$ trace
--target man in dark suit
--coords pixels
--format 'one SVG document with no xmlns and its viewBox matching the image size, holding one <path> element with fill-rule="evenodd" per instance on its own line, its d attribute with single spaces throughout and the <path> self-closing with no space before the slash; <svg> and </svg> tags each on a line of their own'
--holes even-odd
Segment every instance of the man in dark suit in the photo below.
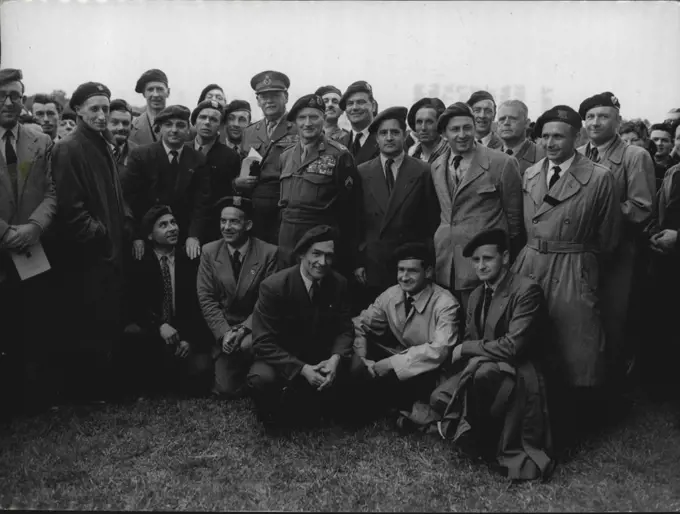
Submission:
<svg viewBox="0 0 680 514">
<path fill-rule="evenodd" d="M 209 204 L 213 205 L 220 199 L 233 193 L 232 182 L 239 174 L 240 166 L 240 158 L 237 152 L 220 142 L 218 138 L 220 126 L 222 125 L 223 111 L 221 105 L 213 100 L 204 100 L 192 111 L 191 122 L 196 129 L 196 139 L 186 144 L 206 156 L 206 167 L 210 176 L 210 197 Z M 218 225 L 205 223 L 201 241 L 208 242 L 221 238 Z"/>
<path fill-rule="evenodd" d="M 357 166 L 377 157 L 380 153 L 375 134 L 370 132 L 369 128 L 377 112 L 377 103 L 374 98 L 372 87 L 366 81 L 357 81 L 349 86 L 340 99 L 339 106 L 346 114 L 352 128 L 348 148 L 353 156 Z"/>
<path fill-rule="evenodd" d="M 361 292 L 358 308 L 365 308 L 381 293 L 396 282 L 396 276 L 388 263 L 395 249 L 405 242 L 423 242 L 431 245 L 434 232 L 439 222 L 440 209 L 432 180 L 430 165 L 404 154 L 403 145 L 406 127 L 407 108 L 403 107 L 393 107 L 381 112 L 369 127 L 370 134 L 376 136 L 381 155 L 359 166 L 358 170 L 362 185 L 362 233 L 358 239 L 357 266 L 354 272 L 355 278 L 365 288 Z"/>
<path fill-rule="evenodd" d="M 161 141 L 135 149 L 129 157 L 127 172 L 121 178 L 124 197 L 138 225 L 143 215 L 155 204 L 169 205 L 177 219 L 180 229 L 179 244 L 184 245 L 188 256 L 193 259 L 200 255 L 200 243 L 206 214 L 210 199 L 210 176 L 207 169 L 205 156 L 200 152 L 185 144 L 189 131 L 190 110 L 183 106 L 176 105 L 167 107 L 155 119 L 155 131 L 160 133 Z M 136 259 L 141 259 L 145 247 L 143 235 L 137 233 L 134 238 L 133 252 Z"/>
<path fill-rule="evenodd" d="M 182 390 L 200 394 L 207 394 L 211 379 L 211 335 L 202 316 L 196 291 L 197 265 L 183 252 L 176 250 L 180 230 L 170 207 L 166 205 L 157 205 L 149 209 L 142 220 L 140 233 L 145 234 L 148 248 L 141 260 L 135 262 L 131 271 L 134 304 L 132 318 L 143 331 L 133 338 L 136 343 L 128 353 L 132 358 L 130 364 L 136 369 L 135 378 L 146 392 L 160 392 L 168 389 L 176 391 Z"/>
<path fill-rule="evenodd" d="M 214 337 L 215 377 L 212 391 L 217 394 L 233 398 L 243 392 L 244 379 L 252 360 L 252 313 L 256 303 L 260 284 L 267 277 L 277 271 L 277 247 L 251 236 L 252 224 L 252 204 L 249 199 L 236 196 L 229 196 L 219 200 L 214 209 L 219 217 L 219 227 L 222 238 L 207 244 L 203 248 L 197 281 L 198 296 L 204 318 Z"/>
<path fill-rule="evenodd" d="M 122 99 L 111 100 L 109 114 L 108 129 L 111 133 L 113 141 L 112 152 L 118 168 L 119 174 L 124 175 L 127 164 L 129 155 L 131 150 L 138 147 L 139 145 L 129 140 L 132 118 L 132 110 L 128 103 Z"/>
<path fill-rule="evenodd" d="M 276 273 L 262 282 L 259 296 L 252 319 L 255 361 L 247 377 L 260 419 L 267 424 L 293 424 L 316 421 L 320 414 L 337 414 L 342 386 L 342 375 L 346 373 L 351 353 L 354 332 L 350 312 L 350 304 L 346 279 L 331 269 L 337 237 L 335 232 L 330 226 L 319 226 L 310 230 L 300 240 L 295 250 L 300 259 L 300 264 Z"/>
</svg>

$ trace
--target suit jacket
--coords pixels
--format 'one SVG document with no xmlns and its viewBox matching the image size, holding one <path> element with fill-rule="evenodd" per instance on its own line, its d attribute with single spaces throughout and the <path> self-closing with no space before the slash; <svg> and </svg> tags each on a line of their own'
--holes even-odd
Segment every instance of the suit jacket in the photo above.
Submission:
<svg viewBox="0 0 680 514">
<path fill-rule="evenodd" d="M 376 338 L 388 339 L 385 343 L 388 347 L 381 345 L 386 351 L 392 355 L 389 359 L 398 378 L 404 380 L 434 370 L 444 363 L 449 356 L 452 348 L 458 341 L 458 328 L 460 324 L 459 303 L 450 292 L 435 284 L 430 284 L 414 298 L 413 307 L 407 317 L 404 305 L 404 293 L 399 285 L 391 286 L 358 316 L 354 318 L 355 336 L 354 348 L 357 355 L 365 358 L 367 339 L 377 344 Z"/>
<path fill-rule="evenodd" d="M 41 227 L 43 233 L 49 228 L 56 213 L 56 192 L 48 156 L 52 143 L 51 138 L 40 131 L 19 124 L 16 144 L 17 164 L 17 185 L 19 190 L 15 193 L 4 157 L 0 153 L 0 240 L 4 236 L 10 225 L 33 223 Z M 0 267 L 0 282 L 4 281 L 6 271 Z"/>
<path fill-rule="evenodd" d="M 119 173 L 119 175 L 124 175 L 127 166 L 129 155 L 131 151 L 139 146 L 138 144 L 129 141 L 129 138 L 123 146 L 121 151 L 120 151 L 117 156 L 114 152 L 114 157 L 116 162 Z"/>
<path fill-rule="evenodd" d="M 543 147 L 534 143 L 530 139 L 525 139 L 524 143 L 521 145 L 516 154 L 511 156 L 518 160 L 520 175 L 523 176 L 526 170 L 540 160 L 545 157 L 545 151 Z"/>
<path fill-rule="evenodd" d="M 227 243 L 223 240 L 214 241 L 204 245 L 198 272 L 197 283 L 198 298 L 204 317 L 216 341 L 220 341 L 233 326 L 242 325 L 252 331 L 252 314 L 257 298 L 261 282 L 277 270 L 277 247 L 255 238 L 251 236 L 248 251 L 243 258 L 240 276 L 235 278 Z"/>
<path fill-rule="evenodd" d="M 144 235 L 138 232 L 141 219 L 150 207 L 156 204 L 166 204 L 171 207 L 179 225 L 181 243 L 188 237 L 202 238 L 210 199 L 210 177 L 206 162 L 205 156 L 192 148 L 185 146 L 179 160 L 180 171 L 176 177 L 171 176 L 170 162 L 161 141 L 153 144 L 141 146 L 131 152 L 126 173 L 121 178 L 124 197 L 133 215 L 137 225 L 137 239 L 144 239 Z"/>
<path fill-rule="evenodd" d="M 135 117 L 132 121 L 131 126 L 131 130 L 128 142 L 131 142 L 139 146 L 151 144 L 160 140 L 160 136 L 154 132 L 153 127 L 147 113 L 143 112 L 140 116 Z"/>
<path fill-rule="evenodd" d="M 430 243 L 439 220 L 439 205 L 433 185 L 429 164 L 405 155 L 403 162 L 398 172 L 392 193 L 388 198 L 384 171 L 379 157 L 359 166 L 358 170 L 362 184 L 362 209 L 363 229 L 361 234 L 357 257 L 357 267 L 365 267 L 369 286 L 385 289 L 396 282 L 396 270 L 392 267 L 390 262 L 393 253 L 399 245 L 408 242 L 421 242 Z"/>
<path fill-rule="evenodd" d="M 471 239 L 481 231 L 500 227 L 507 232 L 510 238 L 512 257 L 516 255 L 524 242 L 524 231 L 522 215 L 522 183 L 516 160 L 505 154 L 477 144 L 468 170 L 455 190 L 451 184 L 448 162 L 451 150 L 444 153 L 432 166 L 433 181 L 441 207 L 441 221 L 434 237 L 436 256 L 436 282 L 444 287 L 459 290 L 470 290 L 477 286 L 479 282 L 471 262 L 462 255 L 463 249 Z"/>
<path fill-rule="evenodd" d="M 500 150 L 503 146 L 503 142 L 496 132 L 492 131 L 490 140 L 489 141 L 488 145 L 486 145 L 487 148 L 496 150 Z"/>
<path fill-rule="evenodd" d="M 319 291 L 312 304 L 301 274 L 300 266 L 297 265 L 278 272 L 263 281 L 252 319 L 253 345 L 256 360 L 268 363 L 286 380 L 291 380 L 297 376 L 305 364 L 314 365 L 337 353 L 343 359 L 351 356 L 354 333 L 350 312 L 350 300 L 346 279 L 333 270 L 321 282 Z"/>
<path fill-rule="evenodd" d="M 380 152 L 375 133 L 368 136 L 356 155 L 353 155 L 356 166 L 358 166 L 375 158 L 380 156 Z M 349 142 L 348 148 L 351 153 L 352 139 Z"/>
</svg>

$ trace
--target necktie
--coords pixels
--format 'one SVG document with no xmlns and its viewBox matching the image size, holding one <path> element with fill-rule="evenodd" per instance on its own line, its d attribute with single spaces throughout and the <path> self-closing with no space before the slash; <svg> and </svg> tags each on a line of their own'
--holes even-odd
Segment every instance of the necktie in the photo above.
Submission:
<svg viewBox="0 0 680 514">
<path fill-rule="evenodd" d="M 477 143 L 481 145 L 483 145 L 483 143 L 482 139 L 477 139 Z"/>
<path fill-rule="evenodd" d="M 462 161 L 462 155 L 455 155 L 453 159 L 454 170 L 458 170 L 460 166 L 460 162 Z"/>
<path fill-rule="evenodd" d="M 391 193 L 394 187 L 394 177 L 393 173 L 392 168 L 394 161 L 393 159 L 387 159 L 385 165 L 385 176 L 387 188 L 388 190 L 388 194 L 392 194 Z"/>
<path fill-rule="evenodd" d="M 308 146 L 304 145 L 302 148 L 301 161 L 303 162 L 306 160 L 308 152 Z"/>
<path fill-rule="evenodd" d="M 405 316 L 407 319 L 413 307 L 413 297 L 409 295 L 407 295 L 406 294 L 404 303 L 405 309 Z"/>
<path fill-rule="evenodd" d="M 18 197 L 17 163 L 17 156 L 12 143 L 13 133 L 10 131 L 5 131 L 5 159 L 8 167 L 8 171 L 12 185 L 15 198 Z"/>
<path fill-rule="evenodd" d="M 179 162 L 178 161 L 178 151 L 174 150 L 172 150 L 170 151 L 171 161 L 171 166 L 176 167 L 174 166 L 178 166 Z"/>
<path fill-rule="evenodd" d="M 237 281 L 240 275 L 242 265 L 240 252 L 237 250 L 235 250 L 232 256 L 232 264 L 234 275 Z"/>
<path fill-rule="evenodd" d="M 559 180 L 560 176 L 561 169 L 558 165 L 553 168 L 553 174 L 550 179 L 548 187 L 551 189 L 555 183 Z"/>
<path fill-rule="evenodd" d="M 199 146 L 198 151 L 198 152 L 203 153 L 203 148 L 204 148 L 203 146 Z"/>
<path fill-rule="evenodd" d="M 590 158 L 593 162 L 598 163 L 599 163 L 599 152 L 597 148 L 595 147 L 591 147 L 590 156 Z"/>
<path fill-rule="evenodd" d="M 271 122 L 267 121 L 267 133 L 270 139 L 275 127 L 275 122 Z"/>
<path fill-rule="evenodd" d="M 357 133 L 353 142 L 352 145 L 351 151 L 353 156 L 357 157 L 356 156 L 361 148 L 360 142 L 363 135 L 362 133 Z"/>
<path fill-rule="evenodd" d="M 492 299 L 493 294 L 493 290 L 489 287 L 485 286 L 484 302 L 483 307 L 483 316 L 480 324 L 482 329 L 486 322 L 489 309 Z"/>
<path fill-rule="evenodd" d="M 163 282 L 163 322 L 168 323 L 171 321 L 172 315 L 172 284 L 169 265 L 167 256 L 161 256 L 161 267 Z"/>
<path fill-rule="evenodd" d="M 312 281 L 312 283 L 309 292 L 310 299 L 313 304 L 316 300 L 318 300 L 320 287 L 318 281 Z"/>
<path fill-rule="evenodd" d="M 460 178 L 458 171 L 462 160 L 462 155 L 456 155 L 453 159 L 453 169 L 451 174 L 453 186 L 454 189 L 458 187 L 459 182 Z"/>
<path fill-rule="evenodd" d="M 508 149 L 504 152 L 508 155 L 512 156 L 514 153 L 512 149 Z"/>
</svg>

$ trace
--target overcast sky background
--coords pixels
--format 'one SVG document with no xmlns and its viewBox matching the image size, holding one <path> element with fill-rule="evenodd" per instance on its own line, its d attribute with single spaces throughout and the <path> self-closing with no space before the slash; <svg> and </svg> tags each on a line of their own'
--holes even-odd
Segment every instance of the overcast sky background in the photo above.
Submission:
<svg viewBox="0 0 680 514">
<path fill-rule="evenodd" d="M 439 96 L 446 104 L 465 99 L 477 88 L 487 88 L 501 100 L 508 96 L 525 100 L 533 120 L 544 110 L 560 103 L 577 107 L 585 97 L 610 89 L 621 100 L 623 117 L 647 117 L 653 122 L 662 120 L 669 108 L 680 106 L 680 4 L 669 2 L 434 2 L 326 1 L 322 2 L 135 0 L 6 0 L 0 7 L 1 66 L 22 68 L 28 94 L 63 89 L 70 95 L 78 84 L 90 80 L 104 82 L 114 95 L 140 106 L 145 101 L 133 91 L 136 80 L 145 69 L 160 68 L 168 74 L 171 90 L 170 102 L 194 107 L 202 87 L 215 81 L 225 89 L 229 100 L 241 97 L 256 105 L 249 79 L 260 70 L 273 69 L 285 72 L 291 79 L 290 102 L 322 85 L 333 84 L 343 90 L 355 80 L 368 80 L 382 109 L 396 104 L 409 106 L 421 96 Z"/>
</svg>

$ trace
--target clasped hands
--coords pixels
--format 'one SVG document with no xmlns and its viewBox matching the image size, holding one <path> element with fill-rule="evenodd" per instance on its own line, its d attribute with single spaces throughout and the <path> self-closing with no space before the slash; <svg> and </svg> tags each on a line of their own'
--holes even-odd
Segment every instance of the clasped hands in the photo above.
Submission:
<svg viewBox="0 0 680 514">
<path fill-rule="evenodd" d="M 313 387 L 317 389 L 317 391 L 321 391 L 330 387 L 335 379 L 338 365 L 340 361 L 340 356 L 335 354 L 328 359 L 313 365 L 305 364 L 301 370 L 301 374 L 309 383 Z"/>
<path fill-rule="evenodd" d="M 16 225 L 10 225 L 0 241 L 0 248 L 12 250 L 22 254 L 31 246 L 37 243 L 40 239 L 41 229 L 37 224 L 31 223 Z"/>
<path fill-rule="evenodd" d="M 181 340 L 179 334 L 176 329 L 167 323 L 163 323 L 160 328 L 160 335 L 167 345 L 176 345 L 175 355 L 181 358 L 185 358 L 189 353 L 190 349 L 190 345 L 187 341 Z"/>
<path fill-rule="evenodd" d="M 228 330 L 225 334 L 223 338 L 222 345 L 222 352 L 228 355 L 234 352 L 238 348 L 240 348 L 241 343 L 247 334 L 245 327 L 241 326 L 240 327 Z"/>
</svg>

